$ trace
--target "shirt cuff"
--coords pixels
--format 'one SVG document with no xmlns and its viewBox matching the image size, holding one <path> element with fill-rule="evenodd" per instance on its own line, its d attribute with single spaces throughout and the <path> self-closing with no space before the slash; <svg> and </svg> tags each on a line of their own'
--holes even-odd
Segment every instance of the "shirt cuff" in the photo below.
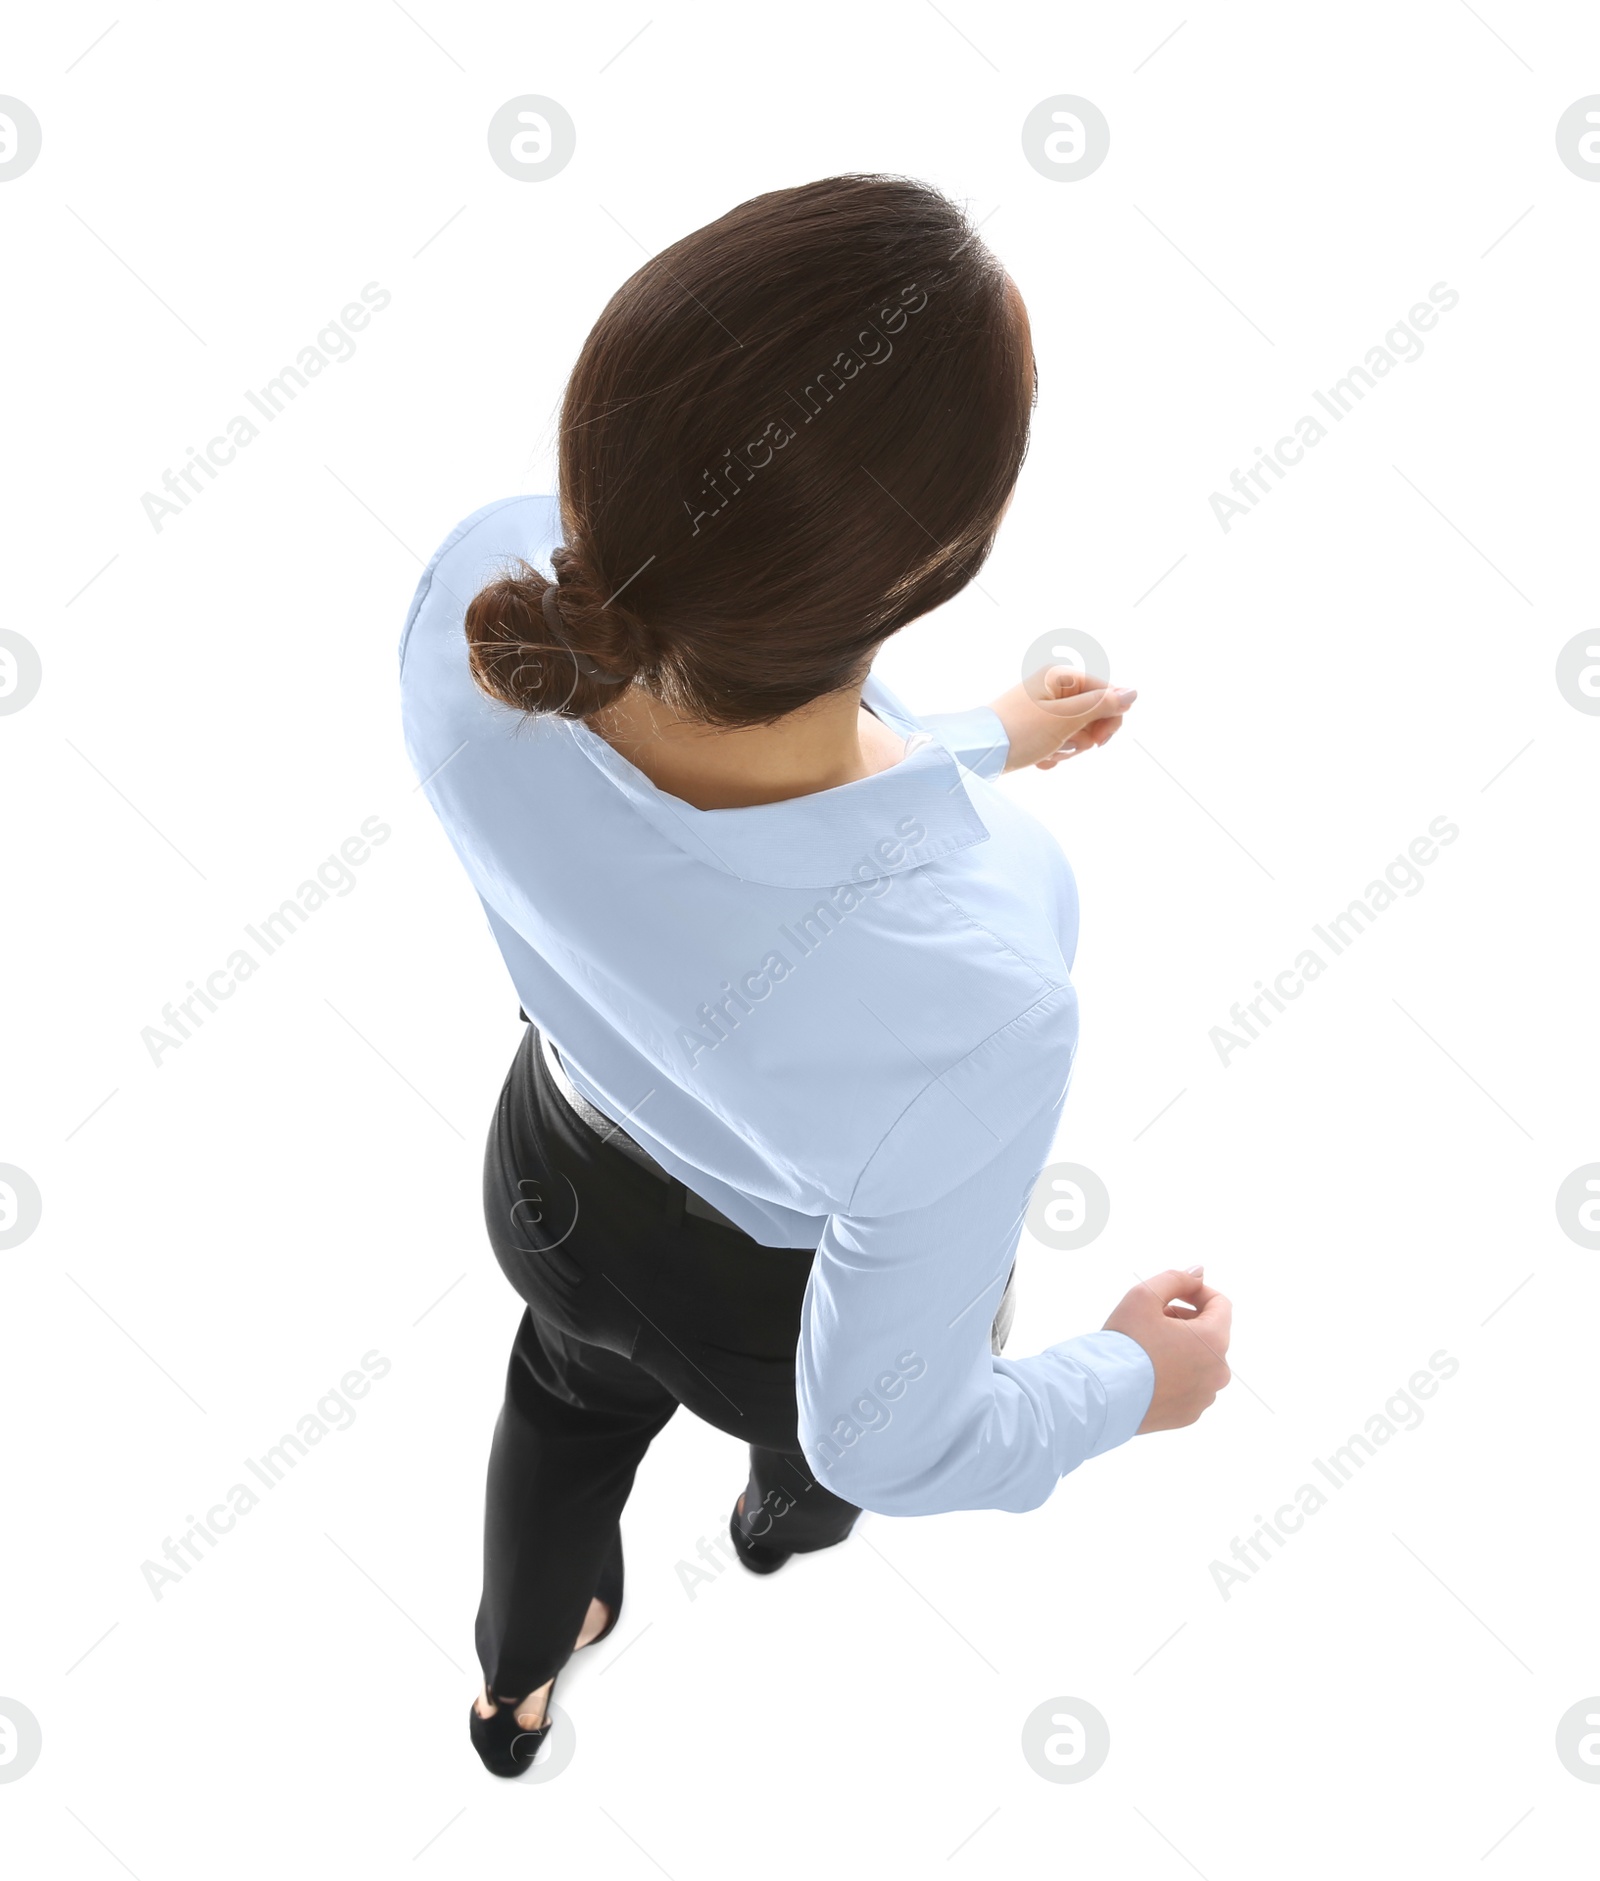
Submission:
<svg viewBox="0 0 1600 1881">
<path fill-rule="evenodd" d="M 1099 1382 L 1106 1398 L 1106 1415 L 1099 1439 L 1086 1453 L 1086 1458 L 1105 1454 L 1134 1436 L 1148 1411 L 1153 1396 L 1155 1380 L 1153 1364 L 1144 1349 L 1132 1337 L 1116 1331 L 1105 1330 L 1071 1339 L 1053 1348 L 1082 1366 Z"/>
<path fill-rule="evenodd" d="M 1003 773 L 1009 754 L 1009 739 L 1001 721 L 992 708 L 981 706 L 955 713 L 921 715 L 921 722 L 967 768 L 986 779 Z"/>
</svg>

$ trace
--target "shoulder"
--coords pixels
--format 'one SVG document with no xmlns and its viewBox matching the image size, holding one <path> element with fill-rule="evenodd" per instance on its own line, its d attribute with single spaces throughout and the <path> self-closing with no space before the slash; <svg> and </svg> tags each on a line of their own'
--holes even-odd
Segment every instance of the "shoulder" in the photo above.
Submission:
<svg viewBox="0 0 1600 1881">
<path fill-rule="evenodd" d="M 514 749 L 525 764 L 529 753 L 551 745 L 551 726 L 488 697 L 473 680 L 466 644 L 464 615 L 474 595 L 519 557 L 537 566 L 560 539 L 559 506 L 552 496 L 517 496 L 486 505 L 461 521 L 442 542 L 423 573 L 406 618 L 400 645 L 399 701 L 406 745 L 418 777 L 432 778 L 439 768 L 470 745 L 472 756 L 453 763 L 429 792 L 437 809 L 473 790 L 475 777 L 491 795 L 504 784 L 503 754 Z"/>
<path fill-rule="evenodd" d="M 862 1167 L 847 1209 L 852 1214 L 875 1216 L 927 1206 L 985 1167 L 1035 1119 L 1062 1104 L 1070 1076 L 1078 1038 L 1077 998 L 1070 981 L 1063 977 L 1007 1022 L 992 1030 L 950 1067 L 922 1082 Z"/>
<path fill-rule="evenodd" d="M 560 539 L 559 503 L 554 495 L 520 495 L 497 500 L 474 511 L 455 526 L 436 549 L 418 583 L 403 626 L 400 647 L 402 671 L 413 635 L 459 630 L 472 597 L 511 561 L 522 559 L 539 565 Z"/>
</svg>

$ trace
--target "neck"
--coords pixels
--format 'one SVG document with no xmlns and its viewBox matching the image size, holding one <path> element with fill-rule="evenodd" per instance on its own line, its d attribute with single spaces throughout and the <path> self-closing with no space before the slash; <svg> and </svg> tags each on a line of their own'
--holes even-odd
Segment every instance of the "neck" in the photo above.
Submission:
<svg viewBox="0 0 1600 1881">
<path fill-rule="evenodd" d="M 747 807 L 814 794 L 865 778 L 893 765 L 904 753 L 904 742 L 862 706 L 860 685 L 827 696 L 769 724 L 726 730 L 683 719 L 637 686 L 629 686 L 620 698 L 588 719 L 589 726 L 660 789 L 702 810 Z"/>
</svg>

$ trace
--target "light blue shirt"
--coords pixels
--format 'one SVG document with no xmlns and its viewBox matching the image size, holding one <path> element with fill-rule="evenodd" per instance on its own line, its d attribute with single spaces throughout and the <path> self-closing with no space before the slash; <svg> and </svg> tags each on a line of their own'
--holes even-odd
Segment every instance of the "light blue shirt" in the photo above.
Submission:
<svg viewBox="0 0 1600 1881">
<path fill-rule="evenodd" d="M 1078 1036 L 1071 973 L 1079 917 L 1073 876 L 1049 833 L 989 781 L 1005 766 L 1007 737 L 991 709 L 918 719 L 874 676 L 863 702 L 907 743 L 902 760 L 874 777 L 756 808 L 700 810 L 661 790 L 581 721 L 527 716 L 487 698 L 471 678 L 462 623 L 467 600 L 517 556 L 544 570 L 561 536 L 555 498 L 519 495 L 479 510 L 449 535 L 420 581 L 401 639 L 402 708 L 408 755 L 484 908 L 524 1010 L 555 1042 L 577 1088 L 684 1183 L 765 1246 L 815 1248 L 795 1361 L 800 1446 L 819 1482 L 855 1505 L 894 1515 L 1038 1507 L 1068 1471 L 1131 1438 L 1147 1411 L 1155 1378 L 1146 1352 L 1125 1334 L 1095 1331 L 1022 1359 L 992 1355 L 989 1331 L 1017 1249 L 1026 1207 L 1056 1135 Z"/>
</svg>

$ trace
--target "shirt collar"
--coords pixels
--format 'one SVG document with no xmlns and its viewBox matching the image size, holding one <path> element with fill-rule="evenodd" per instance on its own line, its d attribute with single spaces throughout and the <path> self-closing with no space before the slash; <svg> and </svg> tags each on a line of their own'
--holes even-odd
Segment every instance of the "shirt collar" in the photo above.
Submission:
<svg viewBox="0 0 1600 1881">
<path fill-rule="evenodd" d="M 911 718 L 886 689 L 870 676 L 863 690 L 864 702 L 907 739 L 907 754 L 890 769 L 832 789 L 774 803 L 733 809 L 701 810 L 661 790 L 611 746 L 579 721 L 565 721 L 580 749 L 658 832 L 695 859 L 741 880 L 777 887 L 828 887 L 900 873 L 987 839 L 989 833 L 967 793 L 966 774 L 954 755 Z"/>
</svg>

